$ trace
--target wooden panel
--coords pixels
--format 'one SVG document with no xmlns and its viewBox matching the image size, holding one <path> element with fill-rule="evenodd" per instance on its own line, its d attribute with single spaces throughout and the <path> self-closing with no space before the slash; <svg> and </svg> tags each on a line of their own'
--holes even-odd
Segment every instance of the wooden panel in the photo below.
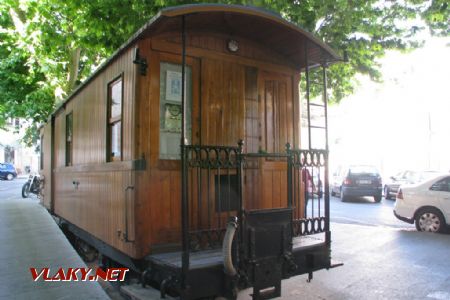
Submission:
<svg viewBox="0 0 450 300">
<path fill-rule="evenodd" d="M 267 68 L 267 62 L 249 62 L 248 58 L 241 58 L 235 55 L 233 60 L 227 59 L 230 55 L 224 52 L 218 56 L 217 49 L 223 46 L 219 40 L 214 43 L 207 39 L 192 41 L 200 48 L 188 48 L 187 64 L 193 67 L 193 88 L 199 90 L 193 97 L 194 105 L 198 105 L 198 111 L 194 110 L 193 117 L 194 137 L 198 131 L 199 142 L 204 145 L 236 145 L 238 139 L 243 138 L 247 141 L 245 152 L 257 152 L 261 147 L 261 134 L 265 119 L 260 114 L 266 111 L 260 108 L 259 99 L 261 95 L 262 78 L 273 83 L 275 92 L 272 102 L 275 109 L 275 115 L 270 124 L 276 128 L 273 134 L 273 141 L 277 146 L 276 152 L 284 152 L 286 141 L 294 142 L 294 93 L 292 89 L 293 71 L 279 65 L 275 68 Z M 172 161 L 163 161 L 159 159 L 159 133 L 160 61 L 167 61 L 181 63 L 181 57 L 167 52 L 177 53 L 179 45 L 176 41 L 164 42 L 147 39 L 139 42 L 140 53 L 149 62 L 149 75 L 138 79 L 137 99 L 136 156 L 147 158 L 147 169 L 136 173 L 136 216 L 137 256 L 141 257 L 155 251 L 180 246 L 181 240 L 181 186 L 180 165 Z M 246 169 L 244 183 L 245 207 L 249 209 L 281 207 L 287 207 L 286 162 L 257 159 L 256 164 Z M 201 228 L 207 223 L 206 214 L 207 204 L 203 203 L 201 210 L 194 193 L 191 188 L 191 226 Z M 215 188 L 211 186 L 209 192 L 212 200 Z M 222 218 L 214 220 L 225 224 L 225 213 Z M 202 190 L 203 200 L 207 195 L 207 190 Z M 279 73 L 262 70 L 285 70 Z M 190 181 L 191 186 L 196 186 L 197 182 Z M 201 58 L 199 64 L 193 56 Z M 214 210 L 214 204 L 209 208 Z M 278 121 L 274 122 L 275 116 Z"/>
<path fill-rule="evenodd" d="M 43 145 L 40 146 L 43 147 L 42 155 L 44 156 L 41 159 L 43 163 L 43 167 L 39 172 L 42 177 L 43 175 L 44 181 L 43 198 L 42 203 L 47 209 L 52 210 L 53 206 L 52 201 L 52 153 L 52 125 L 50 121 L 49 123 L 45 124 L 40 133 L 43 138 Z"/>
<path fill-rule="evenodd" d="M 294 100 L 292 96 L 292 77 L 286 76 L 279 74 L 266 72 L 262 72 L 259 80 L 260 84 L 259 88 L 261 100 L 263 107 L 260 111 L 260 117 L 263 121 L 263 144 L 265 147 L 263 150 L 269 153 L 284 153 L 286 150 L 286 143 L 294 144 Z"/>
<path fill-rule="evenodd" d="M 134 132 L 134 105 L 136 73 L 136 66 L 132 63 L 133 59 L 133 52 L 131 48 L 121 56 L 93 80 L 83 89 L 67 104 L 73 111 L 73 165 L 97 164 L 106 162 L 107 104 L 107 84 L 122 74 L 123 78 L 123 100 L 122 123 L 122 146 L 123 160 L 130 160 L 134 158 L 134 144 L 133 140 Z M 69 113 L 69 108 L 65 110 Z"/>
<path fill-rule="evenodd" d="M 259 106 L 257 84 L 257 69 L 255 68 L 247 67 L 245 71 L 245 142 L 245 146 L 246 152 L 251 153 L 257 153 L 260 148 L 261 131 L 260 133 L 261 121 L 259 118 Z"/>
<path fill-rule="evenodd" d="M 65 115 L 65 110 L 61 110 L 55 117 L 54 141 L 55 145 L 54 160 L 54 167 L 64 167 L 65 165 Z"/>
<path fill-rule="evenodd" d="M 275 62 L 271 59 L 265 60 L 261 60 L 261 58 L 255 57 L 246 57 L 241 55 L 240 52 L 232 53 L 225 49 L 221 51 L 214 51 L 209 49 L 207 45 L 202 44 L 200 47 L 194 47 L 187 45 L 186 52 L 188 56 L 201 58 L 206 57 L 212 58 L 229 63 L 234 63 L 239 62 L 240 64 L 257 68 L 262 68 L 276 72 L 290 75 L 294 72 L 301 72 L 298 70 L 288 62 L 284 63 L 279 63 Z M 152 50 L 158 51 L 162 53 L 171 53 L 181 55 L 181 44 L 176 39 L 168 40 L 166 36 L 162 36 L 152 39 L 151 46 Z M 274 56 L 270 54 L 265 55 L 269 58 Z M 179 31 L 174 35 L 180 36 Z M 193 39 L 195 39 L 195 35 L 191 32 L 190 35 L 194 35 Z M 263 46 L 259 49 L 267 48 Z M 254 44 L 253 47 L 257 47 Z"/>
<path fill-rule="evenodd" d="M 133 49 L 129 49 L 115 60 L 101 73 L 92 80 L 65 105 L 65 109 L 55 117 L 55 174 L 54 187 L 55 209 L 56 214 L 130 256 L 136 257 L 136 244 L 124 242 L 123 236 L 125 232 L 125 212 L 128 211 L 128 236 L 132 241 L 135 237 L 135 230 L 134 213 L 135 209 L 134 192 L 131 188 L 125 191 L 128 186 L 134 186 L 133 161 L 136 157 L 134 143 L 135 121 L 135 102 L 136 67 L 133 63 Z M 106 163 L 107 105 L 107 84 L 121 75 L 123 79 L 122 145 L 123 162 Z M 65 114 L 73 111 L 73 166 L 65 167 Z"/>
<path fill-rule="evenodd" d="M 278 66 L 282 65 L 290 67 L 294 65 L 291 61 L 288 61 L 285 57 L 265 46 L 240 36 L 234 35 L 232 38 L 238 42 L 239 48 L 237 52 L 230 52 L 227 48 L 227 43 L 230 39 L 230 35 L 225 35 L 205 30 L 200 32 L 190 30 L 187 35 L 186 44 L 192 52 L 195 49 L 208 50 L 216 54 L 230 55 L 235 57 L 234 61 L 245 59 L 251 59 L 259 61 L 259 66 L 263 63 L 272 63 Z M 171 44 L 174 45 L 180 45 L 181 41 L 180 32 L 172 32 L 156 37 L 157 42 L 154 46 L 159 48 L 161 50 Z"/>
<path fill-rule="evenodd" d="M 133 63 L 133 49 L 126 50 L 77 94 L 55 118 L 55 208 L 57 214 L 132 257 L 141 258 L 161 245 L 180 244 L 181 222 L 181 185 L 180 164 L 176 161 L 163 161 L 159 160 L 160 94 L 160 61 L 181 63 L 179 33 L 152 40 L 145 39 L 138 42 L 141 56 L 146 59 L 149 65 L 146 76 L 137 75 L 137 68 Z M 244 39 L 239 39 L 240 47 L 239 53 L 231 53 L 226 48 L 226 35 L 205 33 L 188 34 L 187 64 L 193 68 L 193 140 L 197 143 L 235 146 L 238 140 L 244 138 L 247 152 L 269 151 L 268 144 L 273 152 L 284 152 L 285 142 L 295 143 L 299 134 L 299 121 L 298 94 L 294 91 L 298 85 L 298 77 L 293 77 L 294 69 L 284 58 L 265 47 Z M 285 207 L 287 203 L 286 164 L 281 161 L 266 161 L 258 158 L 256 166 L 246 169 L 244 188 L 246 207 L 253 208 Z M 106 163 L 107 84 L 121 75 L 123 76 L 123 163 Z M 73 167 L 65 167 L 65 114 L 73 110 Z M 143 157 L 147 163 L 147 169 L 140 171 L 132 171 L 132 161 Z M 122 239 L 125 228 L 125 211 L 128 211 L 128 226 L 130 239 L 136 238 L 136 243 L 127 243 Z M 190 225 L 202 226 L 204 222 L 205 205 L 201 210 L 190 217 L 201 217 Z M 51 130 L 44 126 L 46 153 L 50 153 Z M 44 171 L 50 181 L 51 170 L 48 159 Z M 191 197 L 191 207 L 195 207 L 195 197 Z M 134 191 L 125 189 L 129 186 L 135 186 Z"/>
<path fill-rule="evenodd" d="M 134 196 L 132 190 L 127 189 L 128 186 L 133 186 L 132 171 L 100 172 L 72 172 L 60 171 L 55 174 L 54 182 L 55 192 L 55 213 L 63 218 L 88 232 L 101 240 L 133 257 L 136 256 L 134 243 L 126 243 L 123 238 L 126 232 L 125 217 L 125 213 L 128 213 L 128 235 L 130 240 L 134 240 L 135 236 L 133 200 Z"/>
<path fill-rule="evenodd" d="M 244 186 L 243 190 L 244 194 L 244 208 L 248 210 L 257 209 L 259 206 L 260 199 L 262 199 L 261 192 L 262 189 L 259 187 L 262 187 L 261 181 L 260 170 L 256 168 L 249 168 L 245 169 L 244 176 Z"/>
<path fill-rule="evenodd" d="M 298 101 L 297 94 L 292 91 L 292 83 L 293 77 L 271 72 L 264 71 L 260 71 L 258 81 L 258 90 L 260 100 L 254 104 L 254 101 L 246 99 L 246 123 L 248 127 L 249 119 L 256 115 L 261 125 L 259 125 L 255 130 L 252 126 L 253 134 L 263 131 L 258 137 L 262 142 L 258 149 L 270 153 L 286 153 L 286 143 L 295 144 L 298 139 L 293 136 L 299 133 L 299 130 L 295 128 L 299 121 L 293 122 L 298 115 L 294 110 L 294 103 Z M 287 206 L 287 163 L 284 161 L 278 161 L 271 159 L 259 159 L 258 163 L 259 167 L 257 172 L 250 167 L 245 170 L 245 185 L 244 190 L 247 209 L 255 209 L 285 207 Z M 249 149 L 255 150 L 255 145 L 250 145 Z M 250 128 L 246 128 L 247 135 L 249 135 Z M 258 194 L 259 189 L 263 192 Z"/>
<path fill-rule="evenodd" d="M 261 202 L 255 204 L 254 209 L 276 208 L 280 208 L 287 207 L 287 166 L 286 162 L 264 162 L 261 170 L 262 186 L 263 192 L 261 196 Z"/>
<path fill-rule="evenodd" d="M 155 52 L 150 50 L 151 40 L 144 40 L 139 43 L 141 56 L 146 58 L 149 63 L 149 76 L 138 78 L 136 119 L 137 117 L 136 135 L 137 139 L 136 146 L 137 155 L 147 158 L 147 169 L 136 173 L 136 214 L 137 219 L 136 232 L 139 257 L 147 255 L 151 249 L 157 249 L 160 244 L 180 244 L 181 208 L 180 204 L 181 194 L 181 182 L 180 161 L 159 160 L 160 98 L 160 61 L 181 64 L 181 57 L 164 53 Z M 199 133 L 198 117 L 199 111 L 198 103 L 199 95 L 199 62 L 189 57 L 186 62 L 191 68 L 193 84 L 192 88 L 193 108 L 192 128 L 194 140 L 197 144 Z"/>
<path fill-rule="evenodd" d="M 207 59 L 202 59 L 201 104 L 201 143 L 207 145 L 219 145 L 236 146 L 239 140 L 245 137 L 244 127 L 245 117 L 245 92 L 244 88 L 245 78 L 245 68 L 235 63 L 227 63 L 219 60 Z"/>
</svg>

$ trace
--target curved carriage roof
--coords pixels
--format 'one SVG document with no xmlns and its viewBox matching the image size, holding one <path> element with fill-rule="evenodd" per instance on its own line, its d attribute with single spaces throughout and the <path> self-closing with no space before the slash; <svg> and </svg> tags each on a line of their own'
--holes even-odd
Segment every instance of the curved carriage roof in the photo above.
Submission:
<svg viewBox="0 0 450 300">
<path fill-rule="evenodd" d="M 306 67 L 305 49 L 307 49 L 309 68 L 324 63 L 332 63 L 342 59 L 328 46 L 310 33 L 276 14 L 259 8 L 234 5 L 212 4 L 192 4 L 166 8 L 162 10 L 150 20 L 140 29 L 109 58 L 87 79 L 69 95 L 66 100 L 54 111 L 57 111 L 79 91 L 124 51 L 134 44 L 140 38 L 166 32 L 181 30 L 181 16 L 185 16 L 186 31 L 188 35 L 190 30 L 211 30 L 234 36 L 239 36 L 253 40 L 272 49 L 293 63 L 299 70 Z"/>
</svg>

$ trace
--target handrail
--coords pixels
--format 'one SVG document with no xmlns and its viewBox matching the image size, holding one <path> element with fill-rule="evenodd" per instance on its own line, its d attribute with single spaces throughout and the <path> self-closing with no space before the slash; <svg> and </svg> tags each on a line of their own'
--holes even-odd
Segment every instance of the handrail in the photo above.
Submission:
<svg viewBox="0 0 450 300">
<path fill-rule="evenodd" d="M 127 186 L 125 189 L 125 228 L 125 232 L 123 236 L 124 241 L 128 243 L 131 242 L 131 243 L 135 242 L 135 239 L 131 240 L 127 237 L 129 237 L 128 222 L 128 190 L 134 190 L 134 186 Z"/>
<path fill-rule="evenodd" d="M 269 157 L 278 158 L 285 158 L 289 157 L 289 154 L 285 153 L 243 153 L 242 155 L 243 157 L 258 158 L 265 158 Z"/>
</svg>

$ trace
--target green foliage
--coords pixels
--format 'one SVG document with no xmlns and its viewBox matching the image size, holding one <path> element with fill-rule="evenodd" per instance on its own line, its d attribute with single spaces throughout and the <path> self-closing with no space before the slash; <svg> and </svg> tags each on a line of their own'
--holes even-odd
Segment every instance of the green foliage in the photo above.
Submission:
<svg viewBox="0 0 450 300">
<path fill-rule="evenodd" d="M 422 18 L 426 21 L 430 28 L 433 34 L 441 36 L 450 36 L 450 3 L 446 0 L 433 0 L 430 5 L 422 14 Z"/>
<path fill-rule="evenodd" d="M 139 0 L 3 0 L 0 4 L 0 128 L 8 117 L 20 117 L 32 120 L 36 123 L 43 122 L 57 103 L 65 97 L 139 28 L 163 7 L 192 3 L 201 3 L 202 1 L 157 0 L 153 1 Z M 449 35 L 449 15 L 448 0 L 407 0 L 403 1 L 351 0 L 223 0 L 216 3 L 251 5 L 278 12 L 285 18 L 315 34 L 342 55 L 346 50 L 350 62 L 331 66 L 329 74 L 330 100 L 337 102 L 353 91 L 355 73 L 367 74 L 374 80 L 382 80 L 376 60 L 383 56 L 388 49 L 405 50 L 420 46 L 420 42 L 413 39 L 414 35 L 423 29 L 412 21 L 421 15 L 435 35 Z M 313 72 L 310 77 L 315 80 L 322 75 L 318 72 Z M 313 96 L 321 90 L 312 89 Z"/>
</svg>

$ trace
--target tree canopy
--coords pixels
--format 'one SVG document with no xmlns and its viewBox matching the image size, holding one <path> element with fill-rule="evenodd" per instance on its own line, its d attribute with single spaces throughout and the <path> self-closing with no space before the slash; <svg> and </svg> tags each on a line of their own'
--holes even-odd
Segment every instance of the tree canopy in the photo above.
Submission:
<svg viewBox="0 0 450 300">
<path fill-rule="evenodd" d="M 30 119 L 37 123 L 44 121 L 57 103 L 65 97 L 139 28 L 163 7 L 198 2 L 192 1 L 158 0 L 154 1 L 138 0 L 3 0 L 0 4 L 0 128 L 10 116 Z M 259 6 L 279 13 L 286 19 L 313 33 L 341 54 L 345 51 L 349 58 L 348 63 L 331 66 L 329 77 L 331 89 L 330 100 L 337 102 L 353 91 L 354 77 L 357 73 L 367 74 L 376 81 L 382 79 L 376 59 L 382 57 L 388 49 L 406 50 L 420 46 L 420 42 L 413 37 L 425 27 L 421 25 L 425 22 L 433 35 L 449 35 L 449 8 L 446 0 L 412 0 L 392 1 L 368 0 L 224 0 L 219 3 Z"/>
</svg>

